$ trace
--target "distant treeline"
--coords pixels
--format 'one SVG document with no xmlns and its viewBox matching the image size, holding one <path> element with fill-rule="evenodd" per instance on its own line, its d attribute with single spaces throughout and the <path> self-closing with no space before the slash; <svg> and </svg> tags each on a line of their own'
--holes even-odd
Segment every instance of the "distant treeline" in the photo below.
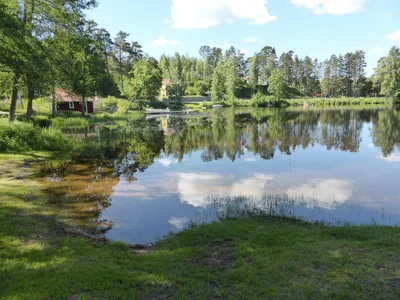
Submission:
<svg viewBox="0 0 400 300">
<path fill-rule="evenodd" d="M 55 92 L 56 88 L 63 88 L 80 96 L 83 104 L 89 96 L 93 96 L 97 93 L 102 96 L 122 96 L 135 100 L 136 107 L 140 108 L 144 102 L 157 100 L 162 96 L 168 98 L 169 103 L 173 104 L 180 101 L 183 95 L 205 95 L 210 93 L 213 101 L 233 101 L 239 98 L 273 96 L 275 101 L 285 98 L 322 96 L 337 97 L 354 97 L 383 95 L 394 99 L 399 97 L 400 89 L 400 51 L 398 47 L 393 47 L 388 55 L 380 60 L 374 75 L 367 79 L 365 71 L 366 64 L 365 52 L 360 50 L 342 55 L 333 55 L 327 60 L 321 62 L 308 56 L 300 58 L 292 51 L 279 55 L 274 47 L 266 46 L 247 59 L 242 52 L 232 47 L 225 51 L 217 47 L 201 46 L 198 57 L 191 57 L 177 53 L 171 56 L 162 55 L 159 61 L 143 53 L 141 45 L 137 42 L 129 40 L 129 34 L 121 31 L 113 39 L 107 30 L 99 27 L 95 22 L 86 19 L 85 10 L 95 7 L 98 3 L 93 0 L 8 0 L 0 2 L 0 98 L 11 98 L 9 121 L 14 120 L 17 101 L 20 97 L 27 98 L 26 116 L 29 120 L 33 113 L 33 100 L 42 96 L 52 96 L 54 109 L 56 105 Z M 163 77 L 165 82 L 162 90 Z"/>
</svg>

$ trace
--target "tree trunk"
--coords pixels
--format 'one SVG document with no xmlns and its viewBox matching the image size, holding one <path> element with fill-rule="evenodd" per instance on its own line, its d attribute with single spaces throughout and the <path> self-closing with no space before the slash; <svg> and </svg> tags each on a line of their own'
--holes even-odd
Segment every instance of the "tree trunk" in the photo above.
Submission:
<svg viewBox="0 0 400 300">
<path fill-rule="evenodd" d="M 18 96 L 18 91 L 19 77 L 20 77 L 18 72 L 16 72 L 14 76 L 14 80 L 13 85 L 11 102 L 9 114 L 9 122 L 13 122 L 15 119 L 15 115 L 16 107 Z"/>
<path fill-rule="evenodd" d="M 56 117 L 57 111 L 56 104 L 56 100 L 55 93 L 54 90 L 51 96 L 51 108 L 52 118 Z"/>
<path fill-rule="evenodd" d="M 28 101 L 27 105 L 26 116 L 27 120 L 30 120 L 32 116 L 33 112 L 33 107 L 34 93 L 34 89 L 31 87 L 29 87 L 28 90 Z"/>
<path fill-rule="evenodd" d="M 86 100 L 84 94 L 82 97 L 82 115 L 85 116 L 86 110 L 85 112 L 86 104 Z"/>
<path fill-rule="evenodd" d="M 22 108 L 23 110 L 24 108 L 24 107 L 22 99 L 20 92 L 18 92 L 18 99 Z"/>
</svg>

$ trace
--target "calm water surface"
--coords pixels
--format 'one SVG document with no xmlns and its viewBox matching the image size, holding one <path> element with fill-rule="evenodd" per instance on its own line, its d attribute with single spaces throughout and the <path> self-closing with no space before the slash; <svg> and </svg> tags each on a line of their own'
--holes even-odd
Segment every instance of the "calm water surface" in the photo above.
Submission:
<svg viewBox="0 0 400 300">
<path fill-rule="evenodd" d="M 147 120 L 124 121 L 94 129 L 86 135 L 86 146 L 101 150 L 102 160 L 81 164 L 61 182 L 52 181 L 52 186 L 59 184 L 58 193 L 73 200 L 71 208 L 84 219 L 87 215 L 101 223 L 105 235 L 110 239 L 134 243 L 150 243 L 171 231 L 181 230 L 192 221 L 204 221 L 211 197 L 249 196 L 262 208 L 263 195 L 279 195 L 303 200 L 291 204 L 290 215 L 302 217 L 307 220 L 317 220 L 338 224 L 346 223 L 367 224 L 375 223 L 394 226 L 400 225 L 400 112 L 379 109 L 359 110 L 344 109 L 338 110 L 260 110 L 224 109 L 205 113 L 200 117 L 165 117 Z M 71 186 L 82 186 L 74 190 Z"/>
</svg>

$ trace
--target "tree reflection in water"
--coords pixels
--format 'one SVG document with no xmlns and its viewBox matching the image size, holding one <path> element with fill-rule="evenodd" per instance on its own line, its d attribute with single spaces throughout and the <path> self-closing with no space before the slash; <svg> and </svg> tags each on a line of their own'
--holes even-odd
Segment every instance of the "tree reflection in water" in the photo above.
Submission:
<svg viewBox="0 0 400 300">
<path fill-rule="evenodd" d="M 101 124 L 92 129 L 80 141 L 79 146 L 68 162 L 69 168 L 60 167 L 66 162 L 52 165 L 48 162 L 39 166 L 41 171 L 39 177 L 50 200 L 50 204 L 58 205 L 60 217 L 67 222 L 72 223 L 91 232 L 104 232 L 112 228 L 113 223 L 106 220 L 100 220 L 102 211 L 111 205 L 111 196 L 114 188 L 121 179 L 131 182 L 136 181 L 136 172 L 143 172 L 158 158 L 165 156 L 172 156 L 179 162 L 192 153 L 200 151 L 202 161 L 207 163 L 227 157 L 233 162 L 248 152 L 259 155 L 262 159 L 269 160 L 278 152 L 290 155 L 299 148 L 304 149 L 318 145 L 322 146 L 329 150 L 352 152 L 358 152 L 360 148 L 362 130 L 366 126 L 370 127 L 374 145 L 382 150 L 382 157 L 389 157 L 400 148 L 400 115 L 399 111 L 374 109 L 366 110 L 341 109 L 308 110 L 250 109 L 228 109 L 197 117 L 173 117 L 147 120 L 143 119 L 112 124 Z"/>
</svg>

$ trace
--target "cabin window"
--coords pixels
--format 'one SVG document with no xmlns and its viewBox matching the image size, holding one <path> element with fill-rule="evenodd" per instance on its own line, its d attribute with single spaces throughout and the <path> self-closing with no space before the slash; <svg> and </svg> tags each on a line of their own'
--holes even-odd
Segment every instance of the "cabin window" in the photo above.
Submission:
<svg viewBox="0 0 400 300">
<path fill-rule="evenodd" d="M 69 109 L 74 109 L 74 102 L 69 102 Z"/>
</svg>

